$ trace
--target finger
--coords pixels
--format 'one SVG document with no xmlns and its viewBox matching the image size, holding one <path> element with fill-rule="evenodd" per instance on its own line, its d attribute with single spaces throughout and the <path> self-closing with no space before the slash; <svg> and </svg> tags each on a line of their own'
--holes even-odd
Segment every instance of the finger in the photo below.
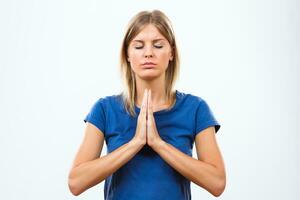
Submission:
<svg viewBox="0 0 300 200">
<path fill-rule="evenodd" d="M 147 98 L 148 92 L 146 88 L 144 91 L 144 94 L 142 102 L 141 111 L 142 115 L 146 116 L 144 115 L 146 115 L 147 102 Z"/>
<path fill-rule="evenodd" d="M 149 90 L 148 95 L 148 103 L 147 107 L 148 115 L 152 115 L 153 113 L 152 103 L 151 94 L 151 90 Z"/>
<path fill-rule="evenodd" d="M 148 97 L 149 101 L 148 106 L 148 119 L 152 119 L 151 120 L 152 123 L 149 123 L 149 125 L 155 125 L 155 120 L 153 113 L 153 107 L 152 100 L 152 96 L 151 89 L 148 93 Z M 153 122 L 154 124 L 152 124 Z"/>
</svg>

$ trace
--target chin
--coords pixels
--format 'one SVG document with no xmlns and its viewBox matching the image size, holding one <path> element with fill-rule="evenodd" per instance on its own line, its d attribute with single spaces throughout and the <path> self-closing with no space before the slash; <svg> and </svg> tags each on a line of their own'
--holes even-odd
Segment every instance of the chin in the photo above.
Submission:
<svg viewBox="0 0 300 200">
<path fill-rule="evenodd" d="M 160 74 L 154 73 L 142 73 L 144 74 L 140 74 L 139 77 L 140 79 L 147 80 L 152 80 L 157 78 L 160 77 Z"/>
<path fill-rule="evenodd" d="M 143 76 L 141 77 L 140 78 L 140 79 L 150 81 L 151 80 L 153 80 L 159 77 L 157 76 Z"/>
</svg>

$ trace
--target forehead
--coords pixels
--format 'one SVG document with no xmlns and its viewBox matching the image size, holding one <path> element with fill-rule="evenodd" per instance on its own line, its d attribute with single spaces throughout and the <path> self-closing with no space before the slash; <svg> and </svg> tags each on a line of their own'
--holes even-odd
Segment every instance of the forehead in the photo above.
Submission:
<svg viewBox="0 0 300 200">
<path fill-rule="evenodd" d="M 150 24 L 148 25 L 147 25 L 132 39 L 135 40 L 150 40 L 161 39 L 165 39 L 165 38 L 158 30 L 154 25 Z"/>
</svg>

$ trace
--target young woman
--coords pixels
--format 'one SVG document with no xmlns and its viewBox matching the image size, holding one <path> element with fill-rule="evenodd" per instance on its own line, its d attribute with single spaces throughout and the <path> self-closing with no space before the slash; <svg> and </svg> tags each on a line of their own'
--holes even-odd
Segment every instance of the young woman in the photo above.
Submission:
<svg viewBox="0 0 300 200">
<path fill-rule="evenodd" d="M 215 196 L 219 196 L 224 190 L 226 182 L 225 166 L 214 134 L 221 128 L 205 100 L 200 97 L 173 89 L 179 70 L 179 61 L 177 48 L 173 30 L 170 21 L 162 11 L 155 10 L 151 12 L 143 11 L 134 16 L 130 22 L 122 44 L 121 57 L 121 69 L 124 79 L 125 89 L 121 94 L 103 97 L 94 103 L 90 111 L 84 120 L 87 124 L 84 139 L 75 158 L 73 165 L 70 171 L 68 184 L 71 192 L 75 195 L 79 195 L 89 188 L 105 180 L 104 191 L 104 199 L 109 200 L 164 200 L 168 199 L 175 200 L 191 200 L 190 180 Z M 104 141 L 105 140 L 107 147 L 107 155 L 100 157 Z M 195 142 L 198 160 L 192 157 L 192 151 Z"/>
</svg>

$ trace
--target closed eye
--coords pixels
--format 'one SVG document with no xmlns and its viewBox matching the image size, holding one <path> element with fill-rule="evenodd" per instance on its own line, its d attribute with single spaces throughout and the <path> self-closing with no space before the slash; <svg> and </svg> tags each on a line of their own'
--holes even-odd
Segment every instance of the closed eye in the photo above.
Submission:
<svg viewBox="0 0 300 200">
<path fill-rule="evenodd" d="M 163 47 L 163 46 L 158 45 L 154 45 L 154 47 L 159 49 Z M 133 47 L 136 49 L 142 49 L 143 47 L 144 46 L 141 46 L 137 47 Z"/>
<path fill-rule="evenodd" d="M 162 48 L 164 46 L 155 45 L 156 48 Z"/>
</svg>

